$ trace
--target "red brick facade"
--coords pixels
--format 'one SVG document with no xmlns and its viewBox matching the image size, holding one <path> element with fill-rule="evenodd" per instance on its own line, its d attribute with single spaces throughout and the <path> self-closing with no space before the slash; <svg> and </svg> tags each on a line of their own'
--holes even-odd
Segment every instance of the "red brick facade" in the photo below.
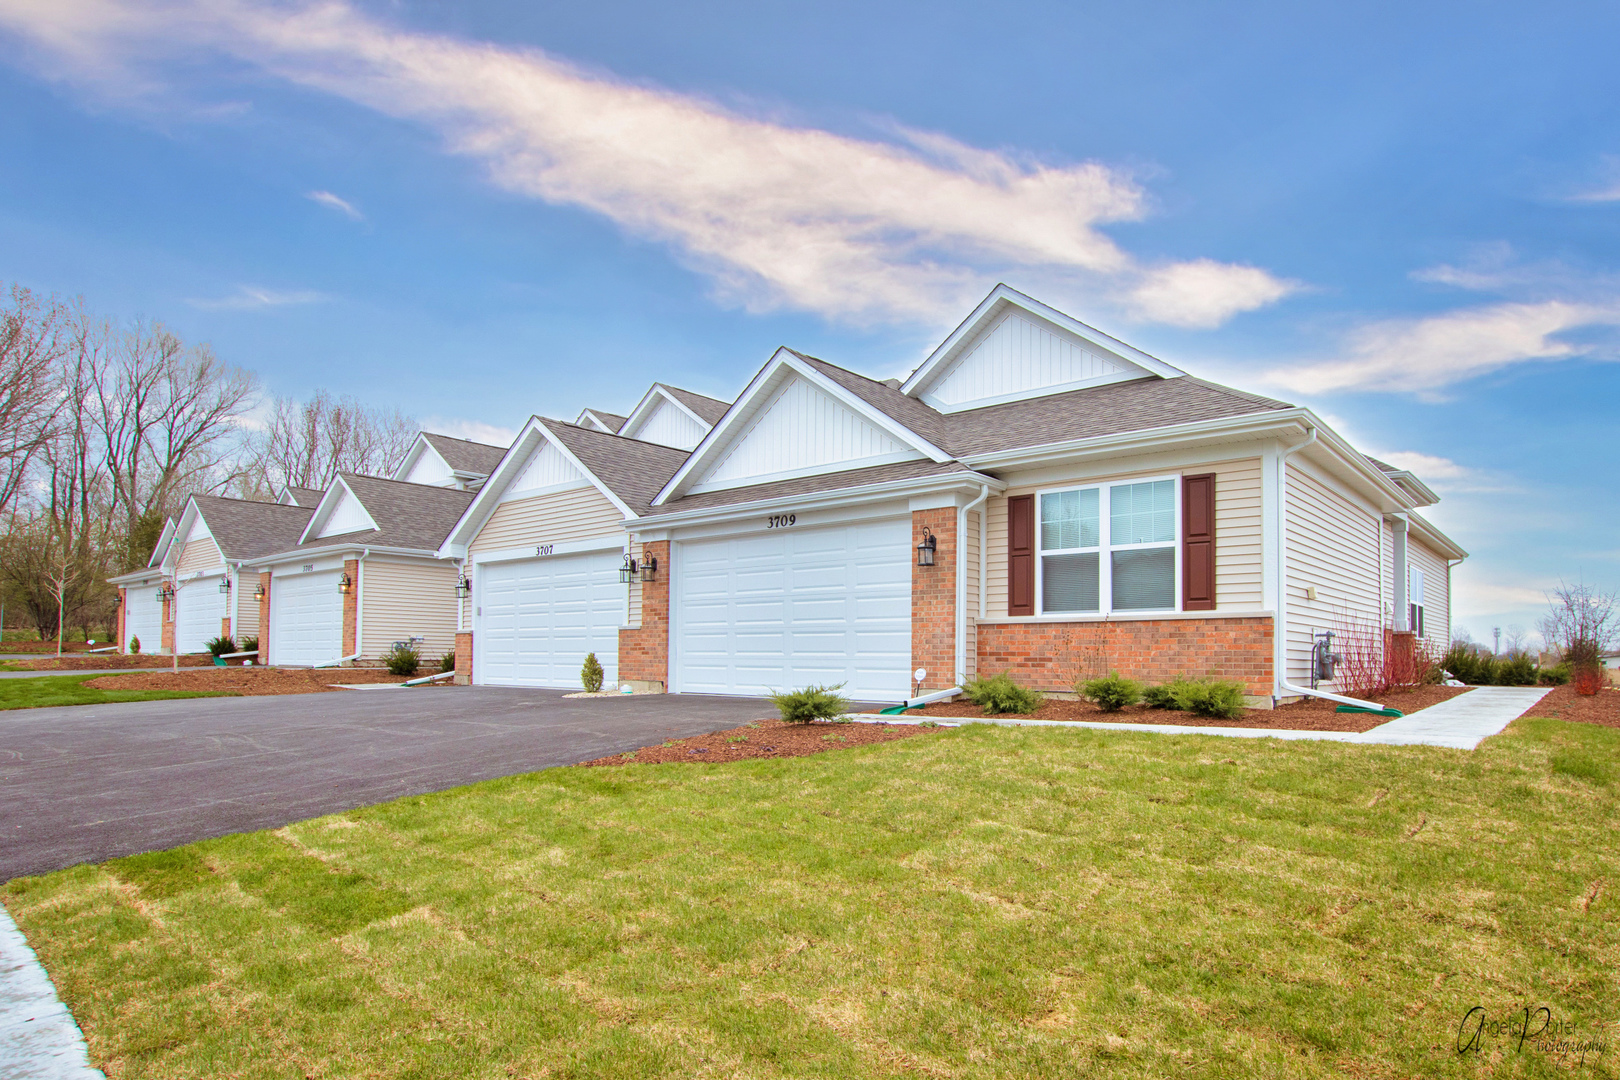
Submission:
<svg viewBox="0 0 1620 1080">
<path fill-rule="evenodd" d="M 261 595 L 257 602 L 259 610 L 258 635 L 259 646 L 257 660 L 260 665 L 268 664 L 270 625 L 270 593 L 272 577 L 271 572 L 260 572 L 259 577 L 259 590 Z"/>
<path fill-rule="evenodd" d="M 670 544 L 667 540 L 645 543 L 642 548 L 642 558 L 657 558 L 658 570 L 655 580 L 641 584 L 641 627 L 633 629 L 621 629 L 619 633 L 619 680 L 656 684 L 659 690 L 667 689 L 669 646 L 669 598 Z"/>
<path fill-rule="evenodd" d="M 357 559 L 348 559 L 343 563 L 343 573 L 351 583 L 349 589 L 343 596 L 342 656 L 350 656 L 358 652 L 356 640 L 359 591 L 359 565 Z"/>
<path fill-rule="evenodd" d="M 118 601 L 115 624 L 116 642 L 121 653 L 127 651 L 127 643 L 125 630 L 128 599 L 127 590 L 123 587 L 119 587 L 117 591 Z"/>
<path fill-rule="evenodd" d="M 956 509 L 947 507 L 912 512 L 912 581 L 912 669 L 926 669 L 922 690 L 943 689 L 956 685 L 957 676 L 955 655 L 957 546 Z M 926 567 L 917 565 L 916 546 L 923 542 L 925 528 L 936 540 L 935 565 Z"/>
<path fill-rule="evenodd" d="M 172 654 L 175 648 L 174 597 L 171 591 L 163 601 L 160 646 L 162 651 Z"/>
<path fill-rule="evenodd" d="M 1273 692 L 1273 621 L 1268 617 L 1123 620 L 1096 622 L 984 623 L 977 627 L 979 673 L 985 677 L 1007 671 L 1023 685 L 1046 691 L 1071 692 L 1075 681 L 1116 671 L 1128 677 L 1156 684 L 1179 676 L 1211 676 L 1241 682 L 1250 696 L 1270 696 Z"/>
<path fill-rule="evenodd" d="M 455 638 L 455 673 L 451 682 L 457 685 L 466 685 L 471 684 L 473 656 L 473 633 L 469 631 L 458 631 Z"/>
</svg>

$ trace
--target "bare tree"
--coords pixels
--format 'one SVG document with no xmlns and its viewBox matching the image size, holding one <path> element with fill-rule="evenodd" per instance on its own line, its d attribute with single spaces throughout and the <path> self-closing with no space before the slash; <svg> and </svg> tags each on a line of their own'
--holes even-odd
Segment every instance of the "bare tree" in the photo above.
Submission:
<svg viewBox="0 0 1620 1080">
<path fill-rule="evenodd" d="M 349 397 L 337 398 L 320 389 L 308 402 L 279 397 L 274 401 L 269 422 L 253 439 L 253 455 L 257 470 L 271 488 L 285 484 L 313 488 L 324 487 L 338 470 L 381 476 L 392 472 L 403 460 L 418 431 L 414 420 L 397 411 L 368 408 Z"/>
<path fill-rule="evenodd" d="M 67 314 L 60 302 L 43 300 L 29 290 L 14 284 L 0 312 L 0 512 L 11 508 L 29 475 L 31 465 L 54 431 L 58 400 L 58 363 L 63 355 Z"/>
<path fill-rule="evenodd" d="M 1620 612 L 1617 608 L 1617 595 L 1613 592 L 1605 592 L 1581 582 L 1571 585 L 1561 582 L 1558 588 L 1548 594 L 1549 614 L 1541 620 L 1540 629 L 1549 647 L 1560 650 L 1564 659 L 1576 665 L 1597 664 L 1602 653 L 1613 648 L 1620 635 Z"/>
</svg>

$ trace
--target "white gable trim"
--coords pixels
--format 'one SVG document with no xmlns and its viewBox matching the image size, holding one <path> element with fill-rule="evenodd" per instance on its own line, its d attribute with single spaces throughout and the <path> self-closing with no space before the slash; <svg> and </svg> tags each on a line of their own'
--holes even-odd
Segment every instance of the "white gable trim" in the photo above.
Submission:
<svg viewBox="0 0 1620 1080">
<path fill-rule="evenodd" d="M 591 486 L 591 482 L 570 457 L 564 456 L 554 443 L 542 440 L 529 455 L 522 468 L 515 472 L 498 497 L 498 502 L 505 502 L 538 494 Z"/>
<path fill-rule="evenodd" d="M 455 472 L 425 437 L 425 434 L 419 432 L 411 448 L 391 478 L 398 481 L 405 481 L 408 476 L 424 453 L 429 453 L 438 459 L 448 475 Z"/>
<path fill-rule="evenodd" d="M 925 401 L 946 412 L 1059 393 L 1072 389 L 1152 375 L 1168 378 L 1184 376 L 1185 372 L 1003 284 L 998 284 L 985 299 L 918 368 L 902 385 L 902 392 Z M 1029 316 L 1049 324 L 1065 335 L 1071 336 L 1139 371 L 1026 391 L 946 406 L 929 401 L 929 389 L 950 371 L 955 361 L 1000 322 L 1009 309 L 1017 309 Z"/>
<path fill-rule="evenodd" d="M 653 501 L 652 506 L 662 505 L 685 493 L 723 457 L 734 441 L 748 431 L 759 409 L 768 402 L 782 380 L 792 374 L 805 380 L 898 441 L 936 462 L 950 461 L 951 456 L 918 434 L 825 376 L 788 349 L 780 348 L 753 379 L 718 425 L 714 427 Z M 836 462 L 814 470 L 810 474 L 841 472 L 853 466 L 847 462 Z"/>
<path fill-rule="evenodd" d="M 365 507 L 363 502 L 353 491 L 341 475 L 336 475 L 317 506 L 298 541 L 300 545 L 322 537 L 326 524 L 333 512 L 346 496 L 354 502 L 360 509 L 371 529 L 375 530 L 379 528 Z M 346 532 L 353 532 L 362 530 L 346 530 Z"/>
<path fill-rule="evenodd" d="M 588 427 L 609 434 L 618 434 L 596 411 L 589 409 L 583 409 L 576 420 L 576 426 Z"/>
<path fill-rule="evenodd" d="M 705 432 L 711 430 L 711 425 L 659 384 L 655 382 L 630 414 L 617 433 L 625 437 L 636 438 L 638 432 L 660 404 L 667 402 L 701 426 Z"/>
<path fill-rule="evenodd" d="M 201 516 L 200 508 L 193 497 L 189 497 L 178 521 L 171 520 L 170 529 L 167 533 L 169 542 L 157 565 L 160 568 L 171 570 L 176 566 L 183 553 L 187 540 Z"/>
<path fill-rule="evenodd" d="M 148 568 L 154 568 L 162 566 L 166 559 L 167 554 L 178 526 L 177 519 L 170 517 L 166 519 L 164 527 L 157 542 L 154 546 L 153 552 L 149 555 Z"/>
<path fill-rule="evenodd" d="M 539 417 L 531 417 L 497 467 L 477 493 L 438 551 L 439 558 L 464 558 L 468 546 L 488 521 L 514 481 L 522 475 L 537 452 L 546 445 L 553 447 L 627 519 L 634 519 L 637 515 L 560 441 L 545 426 Z M 545 493 L 545 489 L 523 490 L 522 498 Z M 584 485 L 566 483 L 555 490 L 563 490 Z"/>
</svg>

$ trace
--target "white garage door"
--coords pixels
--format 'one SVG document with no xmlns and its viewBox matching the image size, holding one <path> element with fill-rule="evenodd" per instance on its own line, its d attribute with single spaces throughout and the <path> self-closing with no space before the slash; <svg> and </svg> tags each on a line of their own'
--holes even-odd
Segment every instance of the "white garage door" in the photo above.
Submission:
<svg viewBox="0 0 1620 1080">
<path fill-rule="evenodd" d="M 178 651 L 183 654 L 207 651 L 207 642 L 220 636 L 222 629 L 222 621 L 227 613 L 228 596 L 219 591 L 220 577 L 207 577 L 182 583 L 178 595 L 178 615 L 177 619 Z"/>
<path fill-rule="evenodd" d="M 617 654 L 618 630 L 627 618 L 627 586 L 618 580 L 623 551 L 613 550 L 531 560 L 481 564 L 473 574 L 478 595 L 474 642 L 473 678 L 479 684 L 581 688 L 580 673 L 585 656 L 593 651 L 605 670 L 604 688 L 611 688 L 618 678 Z"/>
<path fill-rule="evenodd" d="M 162 649 L 162 624 L 163 606 L 156 598 L 159 585 L 126 588 L 125 598 L 125 636 L 124 647 L 128 651 L 130 639 L 139 638 L 141 651 L 148 653 L 159 653 Z"/>
<path fill-rule="evenodd" d="M 270 620 L 269 663 L 276 665 L 305 666 L 339 659 L 342 655 L 343 596 L 338 587 L 340 571 L 330 571 L 273 576 L 270 591 Z"/>
<path fill-rule="evenodd" d="M 819 684 L 846 684 L 843 693 L 858 701 L 901 701 L 908 695 L 911 654 L 910 521 L 904 520 L 812 529 L 791 529 L 738 538 L 680 543 L 674 560 L 675 690 L 686 693 L 755 694 Z"/>
</svg>

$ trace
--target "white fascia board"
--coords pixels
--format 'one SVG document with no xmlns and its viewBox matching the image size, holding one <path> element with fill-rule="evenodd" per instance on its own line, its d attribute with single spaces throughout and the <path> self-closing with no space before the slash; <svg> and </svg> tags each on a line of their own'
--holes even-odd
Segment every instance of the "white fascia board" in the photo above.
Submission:
<svg viewBox="0 0 1620 1080">
<path fill-rule="evenodd" d="M 149 567 L 106 578 L 106 582 L 120 586 L 129 586 L 160 582 L 164 576 L 161 570 L 156 567 Z"/>
<path fill-rule="evenodd" d="M 796 509 L 806 511 L 890 500 L 915 493 L 960 490 L 975 494 L 985 485 L 998 494 L 1008 485 L 995 477 L 975 472 L 957 472 L 947 474 L 882 482 L 790 496 L 777 496 L 745 502 L 659 515 L 627 523 L 627 529 L 640 535 L 643 526 L 650 531 L 697 524 L 717 523 L 758 514 L 763 511 L 779 508 L 790 500 Z"/>
<path fill-rule="evenodd" d="M 668 402 L 701 426 L 707 432 L 713 426 L 667 391 L 662 384 L 654 383 L 616 433 L 626 437 L 635 438 L 635 433 L 661 402 Z"/>
<path fill-rule="evenodd" d="M 1414 498 L 1416 506 L 1423 506 L 1434 505 L 1441 501 L 1438 495 L 1424 483 L 1413 473 L 1407 470 L 1400 470 L 1393 473 L 1386 473 L 1389 478 L 1399 486 L 1406 489 Z"/>
<path fill-rule="evenodd" d="M 407 548 L 373 544 L 346 542 L 342 543 L 276 553 L 251 559 L 240 560 L 241 566 L 251 568 L 256 572 L 274 569 L 279 566 L 327 558 L 335 554 L 362 553 L 369 556 L 378 554 L 404 557 L 412 559 L 437 561 L 441 557 L 436 550 Z"/>
<path fill-rule="evenodd" d="M 615 430 L 608 425 L 595 410 L 587 408 L 582 410 L 575 422 L 577 426 L 588 427 L 594 427 L 604 433 L 617 434 Z"/>
<path fill-rule="evenodd" d="M 169 547 L 172 543 L 178 524 L 174 517 L 168 517 L 158 540 L 149 556 L 146 569 L 155 569 L 161 566 L 166 558 Z"/>
<path fill-rule="evenodd" d="M 1145 377 L 1143 372 L 1129 370 L 1082 380 L 1008 393 L 955 404 L 943 403 L 930 393 L 925 392 L 916 396 L 919 400 L 940 412 L 946 414 L 969 411 L 1012 402 L 1067 393 L 1072 391 L 1123 382 L 1140 380 Z"/>
<path fill-rule="evenodd" d="M 1407 519 L 1412 531 L 1428 546 L 1450 559 L 1462 560 L 1470 557 L 1468 552 L 1420 515 L 1415 512 L 1407 513 Z"/>
<path fill-rule="evenodd" d="M 779 348 L 739 397 L 718 425 L 709 432 L 651 503 L 658 507 L 687 489 L 691 477 L 712 462 L 716 455 L 728 446 L 731 437 L 751 421 L 759 404 L 774 390 L 777 376 L 785 369 L 797 374 L 877 427 L 936 462 L 951 461 L 952 456 L 912 430 L 823 375 L 787 348 Z M 826 472 L 844 471 L 841 467 L 830 466 Z"/>
<path fill-rule="evenodd" d="M 299 538 L 299 544 L 309 542 L 324 525 L 339 501 L 345 493 L 361 507 L 373 530 L 379 529 L 375 519 L 340 474 L 334 474 L 333 482 L 326 490 Z"/>
<path fill-rule="evenodd" d="M 201 515 L 194 496 L 188 498 L 180 517 L 176 523 L 169 545 L 158 565 L 162 569 L 172 572 L 182 554 L 186 543 L 184 538 L 188 535 L 195 521 Z"/>
<path fill-rule="evenodd" d="M 1148 372 L 1166 378 L 1182 377 L 1186 372 L 1071 317 L 1002 283 L 997 285 L 944 342 L 931 353 L 901 387 L 903 393 L 914 397 L 919 387 L 926 387 L 932 376 L 952 359 L 960 348 L 973 337 L 1007 305 L 1018 307 L 1132 363 Z"/>
<path fill-rule="evenodd" d="M 403 481 L 420 458 L 425 450 L 432 450 L 431 446 L 427 441 L 424 434 L 419 432 L 401 463 L 390 478 L 399 481 Z"/>
</svg>

